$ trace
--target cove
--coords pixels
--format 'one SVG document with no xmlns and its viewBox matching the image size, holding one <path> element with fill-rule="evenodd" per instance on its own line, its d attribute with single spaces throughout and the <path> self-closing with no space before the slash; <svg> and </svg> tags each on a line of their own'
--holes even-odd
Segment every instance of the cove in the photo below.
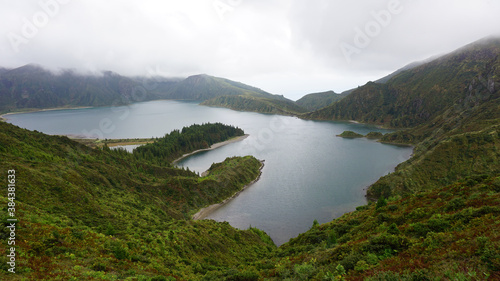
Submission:
<svg viewBox="0 0 500 281">
<path fill-rule="evenodd" d="M 196 123 L 219 122 L 240 127 L 249 135 L 246 139 L 214 149 L 189 156 L 176 164 L 201 173 L 208 169 L 212 163 L 223 161 L 226 157 L 252 155 L 266 162 L 259 180 L 206 218 L 221 221 L 227 221 L 235 227 L 245 229 L 250 226 L 257 227 L 267 232 L 278 246 L 312 227 L 315 218 L 319 223 L 327 222 L 366 203 L 365 188 L 382 176 L 392 171 L 396 165 L 408 159 L 412 152 L 412 148 L 383 144 L 367 139 L 344 139 L 335 136 L 348 129 L 364 135 L 371 131 L 388 132 L 373 126 L 343 122 L 330 122 L 310 121 L 292 117 L 235 111 L 227 109 L 200 106 L 197 102 L 161 101 L 140 102 L 129 106 L 70 109 L 6 115 L 8 122 L 32 130 L 36 130 L 49 134 L 59 134 L 106 138 L 142 138 L 159 137 L 173 130 Z"/>
</svg>

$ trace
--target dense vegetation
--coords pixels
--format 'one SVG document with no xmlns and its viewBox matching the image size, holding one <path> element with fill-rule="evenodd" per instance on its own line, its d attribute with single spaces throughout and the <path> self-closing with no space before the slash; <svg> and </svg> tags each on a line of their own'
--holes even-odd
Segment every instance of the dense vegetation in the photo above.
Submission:
<svg viewBox="0 0 500 281">
<path fill-rule="evenodd" d="M 380 132 L 369 132 L 365 137 L 369 139 L 379 139 L 383 137 L 383 134 Z"/>
<path fill-rule="evenodd" d="M 292 100 L 269 98 L 246 95 L 240 95 L 238 96 L 220 96 L 206 101 L 200 104 L 210 106 L 216 106 L 229 108 L 234 110 L 247 111 L 272 114 L 289 115 L 295 115 L 306 112 L 306 110 L 296 104 Z"/>
<path fill-rule="evenodd" d="M 306 118 L 328 120 L 354 120 L 400 128 L 413 127 L 429 121 L 441 114 L 448 108 L 466 101 L 468 104 L 480 103 L 489 98 L 490 91 L 482 91 L 482 97 L 474 91 L 470 91 L 471 87 L 477 88 L 481 86 L 490 90 L 496 84 L 499 78 L 497 73 L 500 62 L 500 38 L 483 40 L 464 47 L 448 55 L 397 74 L 384 84 L 370 82 L 354 91 L 345 98 L 329 106 L 303 116 Z"/>
<path fill-rule="evenodd" d="M 85 75 L 76 73 L 70 70 L 65 70 L 56 74 L 35 65 L 28 65 L 17 68 L 0 72 L 0 112 L 6 112 L 23 110 L 62 107 L 120 105 L 155 99 L 164 98 L 164 92 L 179 80 L 177 79 L 155 78 L 151 77 L 133 78 L 125 77 L 112 72 L 105 72 L 99 75 Z"/>
<path fill-rule="evenodd" d="M 273 260 L 279 266 L 262 274 L 272 278 L 349 280 L 500 280 L 499 208 L 500 156 L 499 126 L 500 122 L 500 67 L 500 39 L 488 39 L 477 42 L 436 60 L 396 74 L 385 84 L 368 83 L 337 103 L 309 115 L 324 119 L 347 119 L 399 127 L 412 127 L 382 136 L 381 141 L 415 145 L 414 156 L 397 167 L 395 172 L 381 178 L 368 189 L 369 197 L 378 201 L 321 226 L 316 224 L 310 230 L 280 247 L 279 252 Z"/>
<path fill-rule="evenodd" d="M 275 99 L 288 100 L 282 96 L 273 95 L 260 89 L 237 82 L 222 78 L 210 76 L 205 74 L 191 76 L 177 84 L 168 92 L 166 98 L 175 99 L 184 99 L 202 101 L 208 100 L 220 96 L 233 96 L 244 95 L 269 98 Z"/>
<path fill-rule="evenodd" d="M 223 163 L 213 164 L 207 177 L 200 177 L 189 171 L 170 167 L 168 154 L 195 149 L 207 139 L 203 128 L 216 128 L 214 135 L 229 131 L 239 135 L 238 129 L 217 125 L 194 126 L 173 132 L 136 156 L 121 151 L 113 152 L 105 147 L 92 149 L 63 137 L 51 136 L 25 130 L 0 122 L 0 170 L 16 169 L 17 179 L 16 207 L 18 211 L 17 275 L 6 275 L 6 245 L 0 248 L 1 279 L 68 280 L 365 280 L 500 280 L 500 88 L 500 39 L 480 41 L 434 61 L 395 73 L 385 84 L 370 83 L 353 91 L 351 95 L 327 107 L 306 116 L 310 118 L 345 119 L 409 128 L 385 135 L 370 132 L 366 137 L 380 138 L 380 141 L 415 145 L 414 156 L 370 187 L 367 194 L 375 201 L 328 223 L 320 225 L 314 221 L 310 230 L 276 249 L 269 237 L 259 229 L 237 230 L 225 223 L 190 220 L 191 216 L 201 208 L 229 197 L 258 176 L 261 163 L 251 156 L 228 158 Z M 8 200 L 3 192 L 0 197 L 1 215 L 5 227 Z M 4 227 L 0 232 L 0 239 L 5 242 L 9 231 Z"/>
<path fill-rule="evenodd" d="M 55 73 L 36 65 L 27 65 L 13 69 L 1 69 L 0 74 L 0 113 L 49 108 L 87 106 L 113 106 L 158 99 L 171 99 L 205 101 L 219 96 L 234 95 L 242 95 L 270 99 L 298 106 L 282 96 L 271 94 L 254 87 L 226 79 L 205 75 L 194 75 L 185 79 L 157 77 L 150 76 L 146 77 L 125 77 L 113 72 L 104 72 L 100 74 L 90 75 L 80 74 L 70 70 L 65 70 Z"/>
<path fill-rule="evenodd" d="M 151 164 L 133 159 L 105 149 L 93 149 L 77 143 L 65 137 L 51 136 L 25 130 L 0 121 L 0 169 L 5 177 L 7 170 L 16 169 L 16 205 L 18 222 L 16 248 L 17 255 L 16 274 L 7 273 L 6 256 L 8 229 L 3 227 L 0 234 L 1 243 L 0 256 L 2 270 L 0 280 L 19 280 L 26 278 L 33 280 L 55 279 L 64 280 L 121 280 L 134 277 L 130 280 L 150 280 L 157 275 L 185 279 L 214 274 L 240 275 L 252 268 L 255 261 L 265 256 L 275 247 L 268 236 L 256 229 L 242 231 L 234 229 L 227 224 L 210 221 L 191 221 L 190 217 L 199 209 L 229 197 L 258 176 L 261 162 L 252 157 L 238 157 L 226 159 L 223 163 L 212 167 L 210 175 L 204 178 L 185 170 Z M 0 198 L 2 223 L 6 226 L 7 202 L 6 193 L 1 192 Z"/>
<path fill-rule="evenodd" d="M 244 135 L 244 131 L 239 128 L 218 123 L 211 124 L 209 123 L 200 125 L 195 124 L 188 127 L 185 127 L 180 130 L 175 130 L 161 138 L 159 138 L 154 142 L 137 147 L 133 152 L 135 159 L 154 163 L 160 165 L 166 165 L 185 154 L 201 149 L 207 149 L 212 145 L 219 142 L 225 141 L 231 138 Z M 121 153 L 126 157 L 128 155 L 125 151 Z"/>
<path fill-rule="evenodd" d="M 338 94 L 333 91 L 325 91 L 327 92 L 313 93 L 309 94 L 296 101 L 296 104 L 310 111 L 314 111 L 329 105 L 334 102 L 338 101 L 348 95 L 351 92 L 347 92 L 340 94 Z"/>
<path fill-rule="evenodd" d="M 500 280 L 500 222 L 497 218 L 500 214 L 500 177 L 490 177 L 486 175 L 476 175 L 451 184 L 415 194 L 404 198 L 398 196 L 380 200 L 367 206 L 359 206 L 355 212 L 349 213 L 329 223 L 319 225 L 315 222 L 310 230 L 280 247 L 270 260 L 275 266 L 261 272 L 263 277 L 274 280 L 435 280 Z"/>
<path fill-rule="evenodd" d="M 342 133 L 338 135 L 338 137 L 349 138 L 362 138 L 363 136 L 363 135 L 356 133 L 352 131 L 346 131 L 342 132 Z"/>
</svg>

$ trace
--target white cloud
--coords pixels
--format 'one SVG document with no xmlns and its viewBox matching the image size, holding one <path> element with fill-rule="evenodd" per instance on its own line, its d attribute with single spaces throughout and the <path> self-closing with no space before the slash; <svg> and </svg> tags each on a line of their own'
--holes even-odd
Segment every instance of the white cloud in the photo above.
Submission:
<svg viewBox="0 0 500 281">
<path fill-rule="evenodd" d="M 453 50 L 473 41 L 494 33 L 500 34 L 500 2 L 491 0 L 463 1 L 442 0 L 432 1 L 415 0 L 411 1 L 384 0 L 344 1 L 337 0 L 295 1 L 276 0 L 272 1 L 225 0 L 155 1 L 130 1 L 66 0 L 62 0 L 4 1 L 0 3 L 0 16 L 2 20 L 0 27 L 0 61 L 3 66 L 16 67 L 28 63 L 37 63 L 52 68 L 73 68 L 89 71 L 111 70 L 128 75 L 146 75 L 149 68 L 159 69 L 167 75 L 182 76 L 205 73 L 234 79 L 294 99 L 311 92 L 333 89 L 339 92 L 378 78 L 410 62 Z M 388 24 L 379 21 L 379 28 L 373 25 L 377 20 L 376 15 L 399 3 L 400 13 L 392 13 Z M 358 30 L 373 33 L 361 48 L 355 44 Z M 358 48 L 347 60 L 340 47 L 343 42 Z M 13 34 L 17 35 L 23 42 L 12 45 Z M 36 32 L 26 35 L 30 25 L 35 25 Z"/>
</svg>

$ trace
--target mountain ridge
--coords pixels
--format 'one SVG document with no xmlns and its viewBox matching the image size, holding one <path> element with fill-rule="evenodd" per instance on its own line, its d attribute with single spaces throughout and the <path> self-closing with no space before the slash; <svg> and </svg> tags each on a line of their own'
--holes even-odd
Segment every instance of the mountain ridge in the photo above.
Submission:
<svg viewBox="0 0 500 281">
<path fill-rule="evenodd" d="M 387 82 L 382 84 L 370 82 L 356 89 L 345 98 L 325 108 L 304 115 L 303 117 L 309 119 L 334 120 L 356 120 L 361 122 L 372 123 L 397 128 L 411 127 L 429 120 L 434 117 L 445 108 L 453 105 L 456 101 L 467 98 L 467 85 L 479 77 L 488 77 L 489 73 L 482 73 L 493 71 L 493 67 L 498 63 L 498 55 L 500 51 L 500 38 L 489 38 L 472 43 L 453 52 L 424 64 L 401 72 L 390 78 Z M 486 79 L 498 79 L 496 76 Z M 486 83 L 496 83 L 492 80 Z"/>
<path fill-rule="evenodd" d="M 205 74 L 193 75 L 186 78 L 151 77 L 127 77 L 111 71 L 104 71 L 98 74 L 81 74 L 69 69 L 63 69 L 56 72 L 44 69 L 41 65 L 28 64 L 14 69 L 0 69 L 0 112 L 5 113 L 9 112 L 55 108 L 89 106 L 109 106 L 124 105 L 136 102 L 163 99 L 206 101 L 221 96 L 243 96 L 255 98 L 261 98 L 291 104 L 291 101 L 280 95 L 273 95 L 258 88 L 224 78 L 216 77 Z"/>
</svg>

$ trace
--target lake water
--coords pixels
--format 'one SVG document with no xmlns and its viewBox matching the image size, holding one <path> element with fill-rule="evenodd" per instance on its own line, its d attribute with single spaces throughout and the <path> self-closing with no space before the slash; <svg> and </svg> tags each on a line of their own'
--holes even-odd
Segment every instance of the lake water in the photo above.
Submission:
<svg viewBox="0 0 500 281">
<path fill-rule="evenodd" d="M 234 111 L 229 109 L 205 107 L 193 102 L 165 101 L 152 101 L 126 106 L 47 111 L 8 115 L 8 121 L 18 126 L 51 134 L 62 134 L 104 138 L 139 138 L 160 137 L 169 132 L 195 123 L 220 122 L 240 127 L 250 136 L 243 140 L 210 151 L 202 152 L 189 157 L 177 164 L 201 173 L 208 169 L 212 163 L 223 161 L 226 157 L 250 155 L 266 161 L 260 180 L 206 218 L 227 222 L 235 227 L 245 229 L 252 225 L 267 232 L 278 246 L 312 227 L 314 219 L 321 223 L 327 222 L 366 203 L 365 195 L 367 187 L 381 176 L 392 171 L 396 165 L 408 159 L 412 152 L 411 148 L 388 145 L 365 139 L 343 139 L 335 136 L 346 130 L 350 130 L 363 134 L 373 131 L 388 132 L 373 126 L 343 122 L 329 122 L 309 121 L 291 117 Z"/>
</svg>

